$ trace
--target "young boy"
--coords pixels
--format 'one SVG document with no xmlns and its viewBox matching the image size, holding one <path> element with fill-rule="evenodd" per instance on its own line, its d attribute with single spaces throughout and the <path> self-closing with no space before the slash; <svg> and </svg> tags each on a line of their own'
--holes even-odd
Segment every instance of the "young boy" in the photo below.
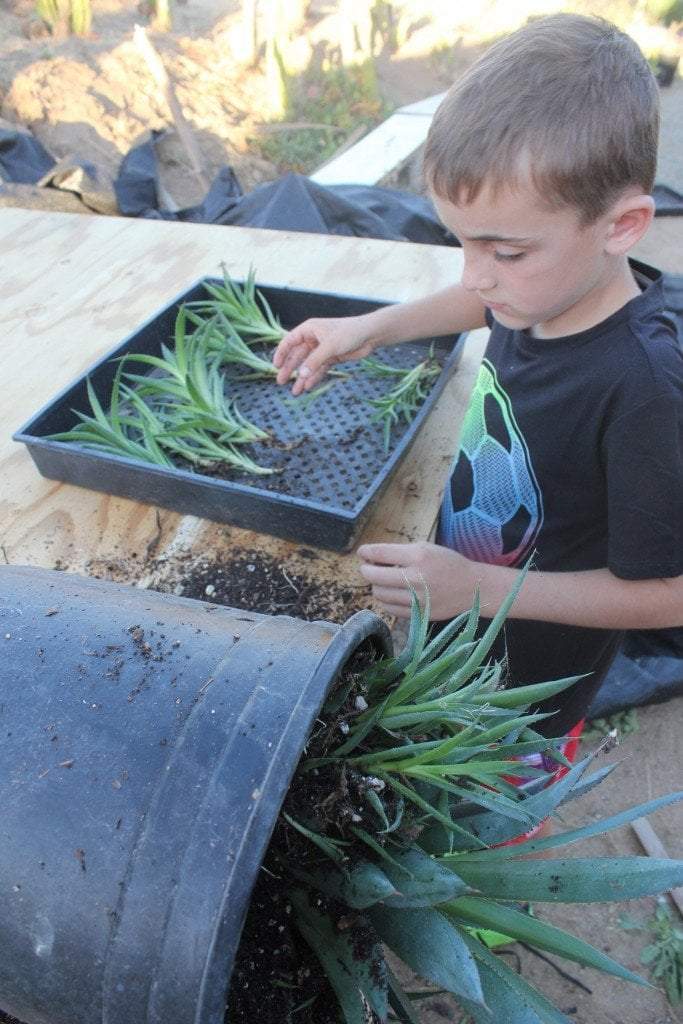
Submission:
<svg viewBox="0 0 683 1024">
<path fill-rule="evenodd" d="M 315 387 L 330 364 L 367 355 L 378 346 L 488 326 L 492 331 L 461 434 L 461 447 L 444 495 L 436 543 L 372 544 L 360 547 L 361 571 L 388 614 L 408 616 L 411 585 L 429 589 L 433 619 L 445 621 L 468 607 L 478 586 L 484 614 L 492 615 L 511 588 L 519 567 L 533 556 L 532 568 L 506 622 L 504 639 L 510 685 L 590 674 L 543 709 L 557 712 L 543 724 L 546 735 L 561 736 L 581 721 L 614 655 L 624 630 L 683 625 L 683 358 L 662 308 L 661 274 L 626 257 L 651 224 L 658 127 L 658 86 L 633 40 L 605 21 L 576 15 L 554 15 L 533 22 L 493 46 L 447 94 L 433 121 L 425 152 L 425 176 L 441 219 L 462 243 L 465 264 L 461 282 L 427 298 L 355 318 L 306 321 L 285 337 L 273 356 L 281 385 L 298 369 L 293 394 Z M 500 466 L 513 464 L 517 493 L 508 493 Z M 494 527 L 508 512 L 510 519 L 502 531 Z M 496 513 L 487 527 L 486 510 Z M 478 516 L 469 508 L 474 494 Z"/>
</svg>

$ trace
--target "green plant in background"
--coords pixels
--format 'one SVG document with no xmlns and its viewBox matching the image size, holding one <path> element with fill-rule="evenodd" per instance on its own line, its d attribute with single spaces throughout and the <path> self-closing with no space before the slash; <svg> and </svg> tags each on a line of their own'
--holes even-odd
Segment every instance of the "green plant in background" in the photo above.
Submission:
<svg viewBox="0 0 683 1024">
<path fill-rule="evenodd" d="M 53 33 L 58 34 L 69 30 L 77 35 L 87 35 L 90 31 L 92 19 L 92 14 L 90 0 L 36 0 L 36 11 Z"/>
<path fill-rule="evenodd" d="M 611 733 L 621 736 L 633 734 L 639 730 L 638 714 L 636 708 L 631 708 L 620 711 L 606 717 L 593 719 L 587 722 L 583 735 L 584 739 L 599 739 Z"/>
<path fill-rule="evenodd" d="M 371 57 L 357 64 L 342 65 L 330 53 L 313 61 L 305 71 L 297 76 L 289 73 L 277 48 L 275 54 L 280 77 L 284 112 L 282 121 L 264 127 L 263 132 L 251 141 L 262 155 L 276 164 L 281 171 L 295 171 L 306 175 L 334 154 L 346 139 L 378 124 L 391 112 L 391 107 L 381 98 L 374 62 Z"/>
<path fill-rule="evenodd" d="M 648 17 L 653 21 L 669 25 L 673 23 L 683 21 L 683 0 L 644 0 L 644 10 Z"/>
<path fill-rule="evenodd" d="M 673 1007 L 683 1004 L 683 929 L 679 918 L 669 908 L 664 898 L 660 897 L 653 917 L 647 921 L 639 921 L 627 915 L 620 916 L 619 923 L 625 930 L 636 930 L 648 932 L 652 941 L 642 950 L 640 961 L 648 967 L 653 982 L 662 986 L 669 1002 Z"/>
<path fill-rule="evenodd" d="M 549 788 L 547 774 L 533 771 L 515 759 L 526 753 L 544 751 L 551 763 L 564 763 L 560 740 L 547 740 L 532 728 L 544 715 L 529 713 L 529 707 L 574 683 L 571 679 L 501 691 L 501 667 L 485 660 L 524 577 L 521 573 L 517 584 L 484 634 L 477 639 L 478 602 L 434 639 L 428 640 L 428 606 L 422 613 L 414 594 L 409 639 L 401 654 L 354 675 L 329 698 L 320 715 L 315 757 L 307 751 L 296 773 L 275 836 L 284 829 L 288 841 L 277 845 L 267 868 L 281 878 L 299 930 L 324 969 L 339 1002 L 341 1019 L 347 1024 L 388 1020 L 390 1010 L 404 1024 L 417 1024 L 420 1015 L 384 960 L 383 944 L 438 989 L 451 992 L 476 1024 L 568 1024 L 569 1019 L 474 936 L 477 928 L 492 929 L 568 959 L 641 984 L 648 983 L 589 944 L 516 908 L 517 901 L 600 902 L 629 899 L 675 886 L 683 879 L 683 862 L 645 857 L 535 860 L 522 858 L 608 831 L 683 797 L 680 792 L 549 838 L 508 846 L 499 846 L 605 779 L 613 765 L 583 777 L 595 755 L 588 755 Z M 297 780 L 311 781 L 320 799 L 297 802 Z"/>
<path fill-rule="evenodd" d="M 395 385 L 379 398 L 367 400 L 377 410 L 371 418 L 371 422 L 382 422 L 383 426 L 385 451 L 389 448 L 392 429 L 402 418 L 408 423 L 412 420 L 419 407 L 427 396 L 432 381 L 441 371 L 441 367 L 430 357 L 409 370 L 392 366 L 372 357 L 363 358 L 360 365 L 363 371 L 373 376 L 383 377 L 396 380 Z"/>
<path fill-rule="evenodd" d="M 54 31 L 60 27 L 68 24 L 71 6 L 70 0 L 37 0 L 36 6 L 36 10 L 40 18 Z"/>
<path fill-rule="evenodd" d="M 85 36 L 89 34 L 92 26 L 92 15 L 91 0 L 36 0 L 36 10 L 39 16 L 50 28 L 53 33 L 57 33 L 69 31 L 76 35 Z M 154 28 L 160 31 L 169 31 L 172 26 L 170 0 L 149 0 L 148 8 L 152 18 Z"/>
<path fill-rule="evenodd" d="M 170 0 L 152 0 L 151 5 L 153 27 L 159 31 L 170 31 L 172 27 L 172 20 Z"/>
<path fill-rule="evenodd" d="M 92 14 L 90 0 L 70 0 L 71 8 L 70 22 L 72 31 L 75 35 L 80 35 L 85 36 L 90 32 L 92 20 Z"/>
<path fill-rule="evenodd" d="M 384 0 L 375 0 L 370 10 L 371 24 L 371 52 L 375 52 L 378 40 L 381 49 L 385 49 L 390 53 L 395 53 L 399 45 L 398 25 L 400 18 L 400 13 L 395 4 Z"/>
</svg>

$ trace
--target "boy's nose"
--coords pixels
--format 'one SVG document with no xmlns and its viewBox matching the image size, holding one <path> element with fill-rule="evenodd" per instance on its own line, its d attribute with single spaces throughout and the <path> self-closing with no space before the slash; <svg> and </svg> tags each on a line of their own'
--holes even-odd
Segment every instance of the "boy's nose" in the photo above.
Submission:
<svg viewBox="0 0 683 1024">
<path fill-rule="evenodd" d="M 495 286 L 495 278 L 490 268 L 485 266 L 479 261 L 466 256 L 461 281 L 463 287 L 470 291 L 484 292 L 492 290 Z"/>
</svg>

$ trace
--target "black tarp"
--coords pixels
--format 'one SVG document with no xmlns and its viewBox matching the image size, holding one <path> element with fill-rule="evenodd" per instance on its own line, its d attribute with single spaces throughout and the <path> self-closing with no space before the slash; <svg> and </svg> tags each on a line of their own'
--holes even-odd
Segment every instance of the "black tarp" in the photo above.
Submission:
<svg viewBox="0 0 683 1024">
<path fill-rule="evenodd" d="M 231 168 L 226 166 L 217 174 L 202 204 L 178 211 L 160 210 L 157 197 L 158 167 L 155 145 L 160 133 L 154 133 L 150 139 L 132 149 L 123 159 L 114 186 L 119 207 L 123 215 L 189 222 L 252 227 L 441 244 L 457 245 L 457 239 L 441 225 L 432 203 L 425 197 L 397 190 L 372 186 L 344 185 L 329 187 L 319 185 L 304 175 L 289 173 L 275 181 L 255 187 L 250 193 L 244 194 Z"/>
</svg>

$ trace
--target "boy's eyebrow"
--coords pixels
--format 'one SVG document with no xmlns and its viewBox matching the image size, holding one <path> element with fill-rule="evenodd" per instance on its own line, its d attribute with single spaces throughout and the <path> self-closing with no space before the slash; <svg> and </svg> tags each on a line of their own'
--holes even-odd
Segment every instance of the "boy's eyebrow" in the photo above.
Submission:
<svg viewBox="0 0 683 1024">
<path fill-rule="evenodd" d="M 471 241 L 476 241 L 499 242 L 510 244 L 525 244 L 534 240 L 530 237 L 504 236 L 492 234 L 479 234 L 472 236 L 468 236 L 466 240 Z"/>
</svg>

